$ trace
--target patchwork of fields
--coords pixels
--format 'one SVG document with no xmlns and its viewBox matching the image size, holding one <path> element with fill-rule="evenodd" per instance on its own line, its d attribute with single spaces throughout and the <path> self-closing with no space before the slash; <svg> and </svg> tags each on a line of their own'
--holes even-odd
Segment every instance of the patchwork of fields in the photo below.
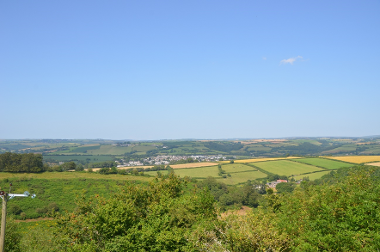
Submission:
<svg viewBox="0 0 380 252">
<path fill-rule="evenodd" d="M 290 157 L 288 158 L 269 158 L 253 159 L 237 160 L 233 163 L 219 162 L 223 172 L 221 175 L 217 165 L 211 166 L 207 166 L 211 163 L 183 164 L 172 168 L 176 168 L 174 172 L 181 177 L 187 176 L 193 178 L 200 179 L 204 179 L 208 177 L 213 177 L 224 183 L 231 185 L 243 183 L 248 180 L 252 180 L 264 178 L 268 176 L 268 174 L 275 174 L 288 176 L 292 176 L 296 179 L 302 179 L 303 177 L 307 177 L 311 180 L 317 179 L 330 172 L 340 168 L 351 167 L 356 164 L 323 158 L 300 158 Z M 150 171 L 144 173 L 152 176 L 156 176 L 158 171 Z M 168 171 L 160 171 L 161 174 L 166 174 Z M 196 165 L 199 167 L 192 168 L 191 165 Z"/>
<path fill-rule="evenodd" d="M 260 158 L 248 159 L 236 160 L 235 163 L 250 163 L 257 162 L 270 161 L 277 160 L 290 159 L 294 159 L 299 157 L 281 157 L 279 158 Z M 220 163 L 229 163 L 229 161 L 223 161 Z"/>
<path fill-rule="evenodd" d="M 323 168 L 328 169 L 337 169 L 345 167 L 350 167 L 353 165 L 348 163 L 338 161 L 325 159 L 321 158 L 301 158 L 299 159 L 292 160 L 292 161 L 305 163 L 308 164 Z"/>
<path fill-rule="evenodd" d="M 275 174 L 290 176 L 293 175 L 299 175 L 307 173 L 309 173 L 317 171 L 322 171 L 323 169 L 311 165 L 299 163 L 291 161 L 285 160 L 280 160 L 276 161 L 264 162 L 254 163 L 254 165 L 268 172 Z"/>
</svg>

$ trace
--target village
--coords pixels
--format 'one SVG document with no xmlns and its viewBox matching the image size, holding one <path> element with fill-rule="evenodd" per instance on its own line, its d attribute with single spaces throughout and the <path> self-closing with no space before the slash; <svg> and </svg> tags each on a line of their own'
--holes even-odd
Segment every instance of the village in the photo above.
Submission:
<svg viewBox="0 0 380 252">
<path fill-rule="evenodd" d="M 137 161 L 127 161 L 123 159 L 119 161 L 115 161 L 118 163 L 117 167 L 135 166 L 152 165 L 166 165 L 178 163 L 201 162 L 210 162 L 223 161 L 228 159 L 224 156 L 219 154 L 220 155 L 193 155 L 189 156 L 185 155 L 184 156 L 166 155 L 160 155 L 158 156 L 145 158 L 141 160 Z"/>
</svg>

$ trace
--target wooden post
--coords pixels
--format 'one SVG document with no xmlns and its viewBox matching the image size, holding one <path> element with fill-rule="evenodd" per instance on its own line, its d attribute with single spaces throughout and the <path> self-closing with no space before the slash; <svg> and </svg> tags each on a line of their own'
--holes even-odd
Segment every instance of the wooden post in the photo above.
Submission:
<svg viewBox="0 0 380 252">
<path fill-rule="evenodd" d="M 3 196 L 2 194 L 3 201 L 2 199 L 2 211 L 1 226 L 0 243 L 0 252 L 4 252 L 5 240 L 6 221 L 7 207 L 7 199 L 8 195 L 6 192 Z"/>
</svg>

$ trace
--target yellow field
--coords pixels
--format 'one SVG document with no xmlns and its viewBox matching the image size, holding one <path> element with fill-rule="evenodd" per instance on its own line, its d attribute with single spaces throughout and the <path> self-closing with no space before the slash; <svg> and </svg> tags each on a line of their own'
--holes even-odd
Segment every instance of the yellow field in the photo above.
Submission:
<svg viewBox="0 0 380 252">
<path fill-rule="evenodd" d="M 380 166 L 380 162 L 377 162 L 373 163 L 369 163 L 366 165 L 379 166 Z"/>
<path fill-rule="evenodd" d="M 9 179 L 27 178 L 42 179 L 69 179 L 78 178 L 97 179 L 101 179 L 124 180 L 130 180 L 149 181 L 155 179 L 151 177 L 140 176 L 124 175 L 111 174 L 109 175 L 104 175 L 96 173 L 92 173 L 84 172 L 86 173 L 78 172 L 47 172 L 35 174 L 36 173 L 12 173 L 0 172 L 0 179 L 8 178 Z"/>
<path fill-rule="evenodd" d="M 371 162 L 380 161 L 380 156 L 345 156 L 333 157 L 323 156 L 323 158 L 328 158 L 342 161 L 347 162 L 360 164 L 361 163 L 367 163 Z"/>
<path fill-rule="evenodd" d="M 184 164 L 170 165 L 170 167 L 174 169 L 187 168 L 195 168 L 200 167 L 213 166 L 218 165 L 218 163 L 208 162 L 201 162 L 199 163 L 188 163 Z"/>
<path fill-rule="evenodd" d="M 235 160 L 234 163 L 251 163 L 258 162 L 269 161 L 285 159 L 291 159 L 300 158 L 298 157 L 282 157 L 280 158 L 263 158 L 247 159 L 239 160 Z M 221 161 L 223 162 L 219 162 L 222 163 L 228 163 L 231 161 Z"/>
</svg>

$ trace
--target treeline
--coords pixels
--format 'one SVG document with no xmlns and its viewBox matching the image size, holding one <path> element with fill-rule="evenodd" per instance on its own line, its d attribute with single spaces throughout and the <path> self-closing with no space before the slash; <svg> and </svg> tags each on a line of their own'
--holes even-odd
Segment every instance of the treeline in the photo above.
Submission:
<svg viewBox="0 0 380 252">
<path fill-rule="evenodd" d="M 7 153 L 0 154 L 0 171 L 3 172 L 30 172 L 32 173 L 41 172 L 45 171 L 45 167 L 43 163 L 43 158 L 41 154 L 25 153 L 27 154 L 18 154 L 9 152 L 5 152 Z"/>
<path fill-rule="evenodd" d="M 265 185 L 258 183 L 253 183 L 249 181 L 244 185 L 240 187 L 234 186 L 228 186 L 222 182 L 218 182 L 215 178 L 210 177 L 197 183 L 197 187 L 207 189 L 218 203 L 221 210 L 225 210 L 233 208 L 239 208 L 244 205 L 245 206 L 254 207 L 254 208 L 258 207 L 260 203 L 263 199 L 263 195 L 266 195 Z"/>
</svg>

